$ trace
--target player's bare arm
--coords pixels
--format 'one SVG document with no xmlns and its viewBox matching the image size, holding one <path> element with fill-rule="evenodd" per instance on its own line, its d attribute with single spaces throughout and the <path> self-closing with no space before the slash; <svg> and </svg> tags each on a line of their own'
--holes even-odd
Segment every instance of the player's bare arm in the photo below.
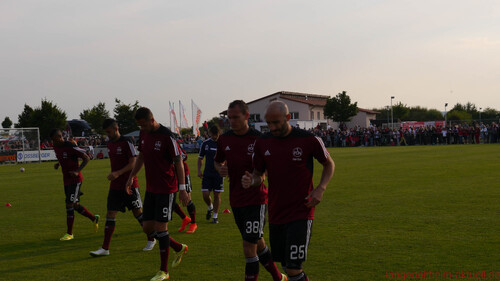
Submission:
<svg viewBox="0 0 500 281">
<path fill-rule="evenodd" d="M 108 176 L 107 175 L 107 179 L 111 181 L 114 180 L 122 175 L 127 172 L 132 170 L 134 168 L 136 160 L 136 157 L 131 157 L 129 158 L 129 162 L 126 166 L 119 170 L 118 171 L 110 172 Z"/>
<path fill-rule="evenodd" d="M 139 152 L 139 155 L 138 155 L 132 170 L 127 181 L 126 186 L 126 191 L 129 195 L 132 194 L 132 190 L 133 178 L 135 177 L 142 167 L 144 163 L 144 160 L 142 152 Z"/>
<path fill-rule="evenodd" d="M 321 201 L 329 181 L 330 181 L 334 173 L 335 166 L 334 161 L 330 158 L 332 157 L 328 157 L 326 162 L 321 164 L 323 165 L 323 169 L 320 182 L 316 188 L 312 190 L 310 194 L 305 198 L 305 199 L 309 201 L 305 205 L 310 208 L 315 206 L 319 204 Z"/>
<path fill-rule="evenodd" d="M 246 171 L 245 172 L 241 179 L 243 188 L 247 189 L 253 186 L 258 186 L 263 182 L 265 178 L 264 173 L 262 173 L 254 169 L 253 173 L 251 174 L 250 172 Z"/>
<path fill-rule="evenodd" d="M 197 166 L 197 173 L 198 177 L 203 178 L 202 167 L 203 163 L 203 159 L 199 158 L 198 157 Z"/>
<path fill-rule="evenodd" d="M 189 202 L 189 197 L 186 191 L 185 182 L 185 174 L 183 161 L 181 155 L 179 155 L 174 157 L 174 163 L 176 170 L 179 187 L 179 198 L 183 205 L 183 206 L 187 206 Z"/>
<path fill-rule="evenodd" d="M 214 164 L 215 167 L 220 176 L 224 177 L 228 177 L 228 171 L 227 162 L 225 161 L 221 163 L 215 161 Z"/>
<path fill-rule="evenodd" d="M 71 172 L 73 176 L 77 177 L 79 174 L 88 163 L 90 160 L 89 156 L 85 154 L 82 154 L 82 162 L 79 166 L 79 168 L 75 171 L 73 171 Z"/>
</svg>

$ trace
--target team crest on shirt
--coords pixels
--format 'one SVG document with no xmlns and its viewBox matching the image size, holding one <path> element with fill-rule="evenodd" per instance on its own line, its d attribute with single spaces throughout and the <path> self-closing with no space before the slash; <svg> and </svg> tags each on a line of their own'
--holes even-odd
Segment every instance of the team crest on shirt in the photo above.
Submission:
<svg viewBox="0 0 500 281">
<path fill-rule="evenodd" d="M 230 147 L 228 146 L 226 146 L 225 151 L 230 151 Z"/>
<path fill-rule="evenodd" d="M 254 151 L 254 145 L 253 143 L 249 145 L 248 146 L 248 153 L 246 154 L 251 155 L 252 155 Z"/>
<path fill-rule="evenodd" d="M 122 154 L 122 150 L 121 147 L 118 147 L 116 153 L 118 154 L 116 155 L 121 155 Z"/>
<path fill-rule="evenodd" d="M 161 149 L 161 141 L 157 141 L 155 142 L 155 146 L 154 150 L 160 151 Z"/>
<path fill-rule="evenodd" d="M 303 152 L 301 148 L 299 147 L 297 147 L 292 150 L 293 158 L 294 161 L 300 161 L 303 160 L 299 157 L 301 157 Z"/>
<path fill-rule="evenodd" d="M 265 154 L 263 155 L 268 156 L 270 156 L 272 154 L 268 151 L 270 150 L 266 150 Z"/>
</svg>

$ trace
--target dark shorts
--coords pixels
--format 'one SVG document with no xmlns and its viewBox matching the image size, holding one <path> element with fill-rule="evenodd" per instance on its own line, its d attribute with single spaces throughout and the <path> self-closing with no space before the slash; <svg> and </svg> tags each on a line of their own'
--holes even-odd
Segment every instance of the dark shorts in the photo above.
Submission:
<svg viewBox="0 0 500 281">
<path fill-rule="evenodd" d="M 80 181 L 80 183 L 76 183 L 78 184 L 64 186 L 65 194 L 65 200 L 66 204 L 69 204 L 76 203 L 80 202 L 80 196 L 83 194 L 80 189 L 82 184 Z"/>
<path fill-rule="evenodd" d="M 311 236 L 313 220 L 299 220 L 284 224 L 269 224 L 270 238 L 270 242 L 272 254 L 275 261 L 280 262 L 286 267 L 292 269 L 302 269 L 302 263 L 306 260 L 308 247 Z"/>
<path fill-rule="evenodd" d="M 167 194 L 157 194 L 151 193 L 146 191 L 144 202 L 143 213 L 143 220 L 146 221 L 152 221 L 152 220 L 160 222 L 167 222 L 171 220 L 172 208 L 175 197 L 175 193 Z"/>
<path fill-rule="evenodd" d="M 107 202 L 107 210 L 114 211 L 118 211 L 125 212 L 126 208 L 129 210 L 138 209 L 142 208 L 142 200 L 139 192 L 139 188 L 132 188 L 132 194 L 130 195 L 124 190 L 116 190 L 110 189 L 108 193 Z"/>
<path fill-rule="evenodd" d="M 263 237 L 263 230 L 265 223 L 266 205 L 254 205 L 237 208 L 232 208 L 235 221 L 241 234 L 244 241 L 251 243 L 256 244 L 259 239 Z"/>
<path fill-rule="evenodd" d="M 204 176 L 202 180 L 202 191 L 206 191 L 223 192 L 224 190 L 224 178 L 220 176 Z"/>
</svg>

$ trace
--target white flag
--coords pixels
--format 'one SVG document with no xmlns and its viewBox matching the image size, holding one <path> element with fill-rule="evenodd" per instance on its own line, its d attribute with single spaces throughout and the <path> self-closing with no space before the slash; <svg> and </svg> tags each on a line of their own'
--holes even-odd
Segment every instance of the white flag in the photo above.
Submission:
<svg viewBox="0 0 500 281">
<path fill-rule="evenodd" d="M 187 119 L 185 113 L 185 109 L 181 101 L 179 101 L 180 111 L 180 127 L 183 128 L 187 128 L 189 127 Z"/>
<path fill-rule="evenodd" d="M 170 103 L 169 101 L 170 113 L 173 117 L 174 124 L 171 124 L 172 127 L 172 131 L 174 131 L 178 134 L 180 135 L 180 131 L 178 126 L 176 115 L 173 107 Z"/>
<path fill-rule="evenodd" d="M 202 112 L 198 106 L 192 101 L 192 108 L 194 117 L 193 121 L 194 133 L 197 135 L 195 136 L 200 136 L 200 132 L 199 129 L 200 125 L 201 117 Z"/>
</svg>

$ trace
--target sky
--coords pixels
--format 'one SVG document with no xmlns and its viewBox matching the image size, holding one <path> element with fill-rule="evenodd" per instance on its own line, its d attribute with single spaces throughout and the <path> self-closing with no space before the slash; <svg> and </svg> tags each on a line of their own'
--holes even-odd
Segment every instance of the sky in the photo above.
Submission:
<svg viewBox="0 0 500 281">
<path fill-rule="evenodd" d="M 169 126 L 168 102 L 183 103 L 191 122 L 191 99 L 203 110 L 202 120 L 208 120 L 227 108 L 228 103 L 236 99 L 251 101 L 279 91 L 289 91 L 334 96 L 344 90 L 360 108 L 372 109 L 388 106 L 394 96 L 393 102 L 444 110 L 444 104 L 448 103 L 448 111 L 456 103 L 472 102 L 479 108 L 500 108 L 500 2 L 492 0 L 424 0 L 418 1 L 396 0 L 354 0 L 348 1 L 326 0 L 179 1 L 119 0 L 100 1 L 2 0 L 0 6 L 0 121 L 7 116 L 15 123 L 25 104 L 38 107 L 42 99 L 51 100 L 67 113 L 68 119 L 78 118 L 81 112 L 103 101 L 111 113 L 117 98 L 128 105 L 138 100 L 140 105 L 149 107 L 160 122 Z"/>
</svg>

